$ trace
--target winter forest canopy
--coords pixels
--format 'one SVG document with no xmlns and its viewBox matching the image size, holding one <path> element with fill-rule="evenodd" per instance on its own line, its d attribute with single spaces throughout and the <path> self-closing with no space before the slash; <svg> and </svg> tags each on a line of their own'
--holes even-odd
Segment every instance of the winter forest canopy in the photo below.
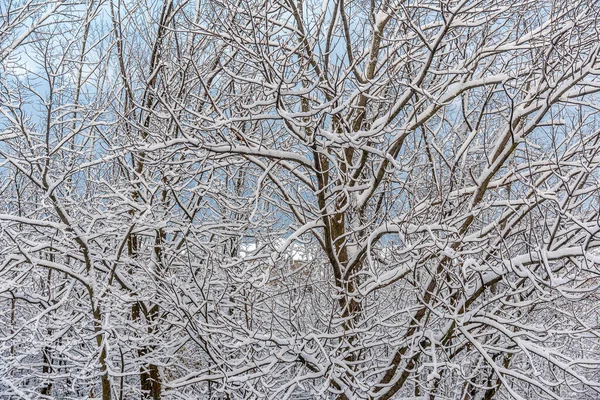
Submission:
<svg viewBox="0 0 600 400">
<path fill-rule="evenodd" d="M 600 2 L 589 0 L 0 0 L 0 399 L 433 399 L 480 400 L 503 399 L 600 399 Z"/>
</svg>

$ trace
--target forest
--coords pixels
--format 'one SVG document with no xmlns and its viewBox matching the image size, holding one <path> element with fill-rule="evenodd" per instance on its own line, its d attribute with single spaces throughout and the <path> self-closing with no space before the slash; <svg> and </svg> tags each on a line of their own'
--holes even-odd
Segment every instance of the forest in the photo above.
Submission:
<svg viewBox="0 0 600 400">
<path fill-rule="evenodd" d="M 0 0 L 0 399 L 193 400 L 310 400 L 592 400 L 600 398 L 600 0 Z"/>
</svg>

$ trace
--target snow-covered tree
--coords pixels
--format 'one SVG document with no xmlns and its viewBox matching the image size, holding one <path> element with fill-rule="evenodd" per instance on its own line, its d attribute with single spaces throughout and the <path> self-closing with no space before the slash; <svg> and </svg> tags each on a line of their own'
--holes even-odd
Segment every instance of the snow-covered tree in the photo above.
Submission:
<svg viewBox="0 0 600 400">
<path fill-rule="evenodd" d="M 600 314 L 597 308 L 600 279 L 600 110 L 600 6 L 593 0 L 435 0 L 267 0 L 259 1 L 15 0 L 0 6 L 0 379 L 0 394 L 10 398 L 75 398 L 382 399 L 594 399 L 600 392 Z"/>
</svg>

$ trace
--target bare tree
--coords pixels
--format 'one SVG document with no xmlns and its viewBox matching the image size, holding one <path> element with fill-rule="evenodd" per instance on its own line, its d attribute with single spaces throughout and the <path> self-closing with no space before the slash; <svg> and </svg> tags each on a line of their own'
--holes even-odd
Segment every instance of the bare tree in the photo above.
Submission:
<svg viewBox="0 0 600 400">
<path fill-rule="evenodd" d="M 595 398 L 600 390 L 598 342 L 599 212 L 600 125 L 598 115 L 600 21 L 596 1 L 484 0 L 441 1 L 165 1 L 157 3 L 94 0 L 83 3 L 56 2 L 9 5 L 0 33 L 1 52 L 0 151 L 3 205 L 0 214 L 0 298 L 2 302 L 0 350 L 7 361 L 0 368 L 0 391 L 12 397 L 193 398 L 278 398 L 392 399 L 409 397 L 466 399 Z"/>
</svg>

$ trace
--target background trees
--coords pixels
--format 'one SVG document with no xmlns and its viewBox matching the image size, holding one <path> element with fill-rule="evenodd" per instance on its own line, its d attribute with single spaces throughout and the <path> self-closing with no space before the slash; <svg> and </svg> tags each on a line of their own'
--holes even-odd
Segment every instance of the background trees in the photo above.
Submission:
<svg viewBox="0 0 600 400">
<path fill-rule="evenodd" d="M 386 399 L 412 397 L 463 399 L 524 398 L 595 398 L 598 391 L 598 185 L 598 8 L 594 1 L 398 1 L 168 1 L 152 3 L 95 0 L 87 2 L 10 2 L 0 10 L 2 203 L 0 212 L 1 394 L 13 398 L 291 398 Z"/>
</svg>

